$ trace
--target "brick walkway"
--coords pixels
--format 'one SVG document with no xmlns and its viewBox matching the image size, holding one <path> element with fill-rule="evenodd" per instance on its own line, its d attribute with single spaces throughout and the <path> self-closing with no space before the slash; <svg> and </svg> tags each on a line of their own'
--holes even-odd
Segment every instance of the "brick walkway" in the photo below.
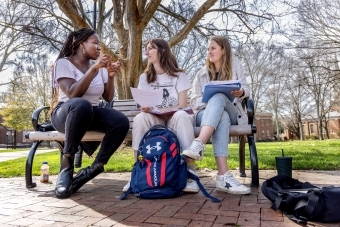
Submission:
<svg viewBox="0 0 340 227">
<path fill-rule="evenodd" d="M 24 178 L 18 178 L 0 179 L 0 226 L 112 226 L 225 226 L 261 226 L 270 227 L 283 226 L 287 227 L 300 226 L 289 220 L 279 211 L 270 210 L 271 203 L 262 194 L 260 188 L 252 188 L 252 195 L 241 196 L 218 192 L 214 189 L 215 181 L 214 176 L 216 172 L 199 172 L 201 181 L 210 193 L 224 201 L 220 203 L 213 203 L 201 194 L 186 194 L 178 198 L 162 200 L 142 200 L 131 195 L 125 200 L 121 201 L 116 197 L 121 195 L 121 190 L 129 178 L 130 173 L 107 173 L 101 174 L 68 199 L 60 200 L 54 196 L 54 184 L 41 184 L 36 176 L 37 188 L 30 190 L 25 189 Z M 329 185 L 330 184 L 340 186 L 340 171 L 293 171 L 293 177 L 302 181 L 306 181 L 319 186 Z M 268 178 L 276 175 L 276 171 L 260 171 L 260 179 L 261 183 Z M 309 226 L 340 226 L 338 222 L 333 224 L 309 223 Z M 235 177 L 249 186 L 250 178 L 241 178 Z M 55 182 L 57 176 L 51 176 L 51 182 Z M 232 172 L 237 175 L 237 170 Z"/>
</svg>

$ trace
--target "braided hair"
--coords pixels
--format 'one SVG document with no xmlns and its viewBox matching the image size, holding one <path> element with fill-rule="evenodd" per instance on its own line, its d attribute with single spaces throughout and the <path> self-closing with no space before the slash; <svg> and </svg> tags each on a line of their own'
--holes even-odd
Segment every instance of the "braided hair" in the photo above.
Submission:
<svg viewBox="0 0 340 227">
<path fill-rule="evenodd" d="M 93 29 L 87 28 L 81 28 L 81 29 L 71 32 L 68 36 L 59 54 L 57 59 L 72 56 L 75 54 L 77 49 L 81 43 L 85 41 L 91 36 L 96 33 L 95 32 Z"/>
<path fill-rule="evenodd" d="M 71 32 L 68 36 L 53 66 L 56 67 L 56 63 L 60 58 L 69 57 L 75 55 L 78 48 L 81 43 L 85 41 L 91 36 L 96 33 L 93 29 L 87 28 L 81 28 L 81 29 Z M 55 67 L 52 72 L 52 97 L 50 105 L 50 114 L 54 108 L 57 104 L 58 103 L 59 89 L 54 86 L 55 80 L 54 82 L 55 75 Z"/>
</svg>

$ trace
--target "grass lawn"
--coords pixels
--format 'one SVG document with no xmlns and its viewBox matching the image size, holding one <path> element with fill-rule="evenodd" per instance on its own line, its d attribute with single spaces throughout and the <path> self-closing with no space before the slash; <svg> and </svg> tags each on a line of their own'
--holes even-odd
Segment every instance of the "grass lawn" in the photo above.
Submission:
<svg viewBox="0 0 340 227">
<path fill-rule="evenodd" d="M 277 142 L 260 142 L 256 143 L 258 156 L 259 169 L 276 169 L 275 162 L 275 157 L 280 155 L 283 148 L 285 156 L 289 156 L 293 157 L 293 169 L 298 170 L 340 170 L 340 139 L 320 141 L 316 140 Z M 131 147 L 121 147 L 111 158 L 109 162 L 105 167 L 105 172 L 118 172 L 131 171 L 133 164 L 133 153 Z M 24 176 L 26 158 L 21 158 L 15 160 L 0 162 L 0 177 Z M 51 175 L 57 174 L 59 170 L 59 152 L 53 152 L 49 153 L 36 155 L 33 167 L 33 175 L 40 175 L 40 166 L 43 161 L 48 161 Z M 207 145 L 204 156 L 204 160 L 195 163 L 199 169 L 216 169 L 215 162 L 211 145 Z M 238 144 L 229 144 L 229 154 L 228 163 L 230 169 L 238 169 Z M 94 158 L 84 155 L 83 162 L 83 166 L 88 166 L 93 162 Z M 250 169 L 248 144 L 246 144 L 246 169 Z"/>
<path fill-rule="evenodd" d="M 9 149 L 4 148 L 0 148 L 0 153 L 11 152 L 26 151 L 30 149 L 31 148 L 23 148 L 13 149 L 9 148 Z"/>
<path fill-rule="evenodd" d="M 11 152 L 27 151 L 31 150 L 30 149 L 30 147 L 26 147 L 28 148 L 20 148 L 14 149 L 8 148 L 10 149 L 4 148 L 0 148 L 0 153 Z M 38 150 L 49 150 L 52 148 L 46 148 L 48 147 L 42 148 L 39 147 Z"/>
</svg>

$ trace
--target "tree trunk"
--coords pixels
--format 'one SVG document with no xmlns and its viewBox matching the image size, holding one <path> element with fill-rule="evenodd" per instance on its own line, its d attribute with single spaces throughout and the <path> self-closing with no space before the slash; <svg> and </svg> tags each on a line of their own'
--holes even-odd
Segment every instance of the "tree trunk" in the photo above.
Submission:
<svg viewBox="0 0 340 227">
<path fill-rule="evenodd" d="M 280 133 L 279 123 L 278 116 L 278 112 L 276 108 L 275 113 L 275 121 L 276 125 L 277 139 L 279 142 L 281 140 Z"/>
<path fill-rule="evenodd" d="M 136 87 L 138 82 L 139 76 L 143 71 L 144 67 L 142 57 L 142 38 L 144 30 L 153 16 L 155 12 L 161 3 L 161 0 L 144 1 L 132 0 L 112 0 L 114 16 L 112 26 L 116 33 L 120 47 L 119 54 L 111 50 L 102 42 L 102 52 L 110 54 L 115 62 L 120 57 L 125 65 L 121 66 L 119 74 L 115 77 L 116 93 L 119 99 L 127 99 L 132 98 L 130 90 L 130 87 Z M 170 48 L 183 40 L 200 20 L 217 1 L 218 0 L 205 0 L 200 7 L 177 33 L 171 37 L 168 41 Z M 83 27 L 90 27 L 86 20 L 80 13 L 79 7 L 74 0 L 56 0 L 57 3 L 60 9 L 71 21 L 75 29 Z M 98 31 L 101 31 L 101 23 L 100 21 Z"/>
<path fill-rule="evenodd" d="M 14 130 L 13 138 L 11 139 L 13 139 L 12 144 L 13 142 L 13 148 L 16 149 L 16 147 L 17 139 L 16 141 L 17 132 L 18 131 Z"/>
</svg>

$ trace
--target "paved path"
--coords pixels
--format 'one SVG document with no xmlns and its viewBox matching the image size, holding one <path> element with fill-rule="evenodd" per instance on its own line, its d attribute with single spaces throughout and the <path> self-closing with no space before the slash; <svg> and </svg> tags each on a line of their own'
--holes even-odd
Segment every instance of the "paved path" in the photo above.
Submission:
<svg viewBox="0 0 340 227">
<path fill-rule="evenodd" d="M 29 152 L 29 148 L 27 151 L 8 152 L 1 152 L 0 155 L 0 162 L 16 159 L 24 157 L 28 157 L 27 156 Z M 39 148 L 36 152 L 36 154 L 46 153 L 49 152 L 55 151 L 58 149 L 47 149 L 39 150 Z"/>
<path fill-rule="evenodd" d="M 25 188 L 24 178 L 0 178 L 0 227 L 13 226 L 102 226 L 183 226 L 214 226 L 271 227 L 290 227 L 301 226 L 291 221 L 279 211 L 270 210 L 271 203 L 262 194 L 260 188 L 252 188 L 251 195 L 240 196 L 215 191 L 215 177 L 216 171 L 211 172 L 199 172 L 201 181 L 209 192 L 223 201 L 219 203 L 213 203 L 200 193 L 194 194 L 186 194 L 178 198 L 170 199 L 148 200 L 139 199 L 132 195 L 122 201 L 116 197 L 121 195 L 121 190 L 128 180 L 130 173 L 103 173 L 96 177 L 68 199 L 60 200 L 55 197 L 53 192 L 56 176 L 51 176 L 52 184 L 45 184 L 38 182 L 39 177 L 35 175 L 34 179 L 37 183 L 37 187 L 30 190 Z M 320 186 L 331 184 L 340 186 L 340 171 L 293 171 L 293 177 L 302 181 L 308 181 L 313 184 Z M 276 175 L 276 171 L 270 170 L 260 170 L 260 183 L 272 176 Z M 310 222 L 308 226 L 315 226 L 340 227 L 339 223 L 326 224 Z M 249 186 L 250 178 L 237 178 L 237 171 L 233 171 L 237 179 Z M 248 177 L 251 172 L 247 171 Z"/>
</svg>

